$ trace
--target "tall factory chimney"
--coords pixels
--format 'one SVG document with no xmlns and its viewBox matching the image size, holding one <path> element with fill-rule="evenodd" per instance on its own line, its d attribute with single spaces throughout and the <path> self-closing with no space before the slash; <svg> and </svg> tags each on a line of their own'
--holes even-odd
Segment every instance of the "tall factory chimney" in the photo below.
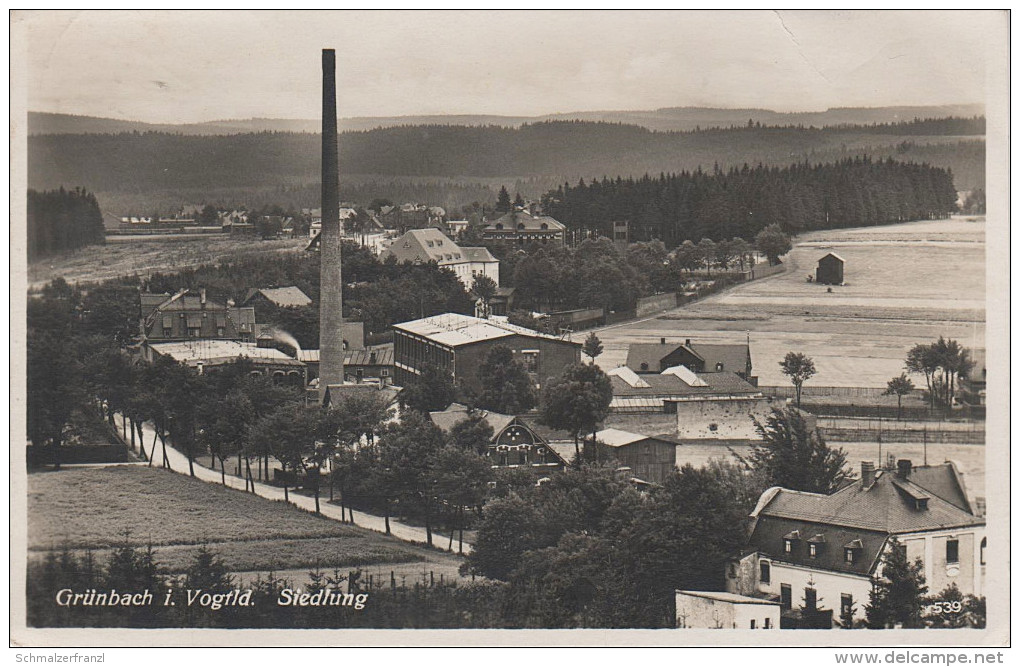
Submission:
<svg viewBox="0 0 1020 667">
<path fill-rule="evenodd" d="M 323 401 L 328 385 L 344 383 L 344 357 L 342 323 L 341 235 L 339 215 L 339 179 L 335 68 L 335 51 L 331 49 L 322 49 L 323 88 L 322 111 L 322 180 L 321 199 L 322 219 L 320 240 L 320 339 L 319 402 Z"/>
</svg>

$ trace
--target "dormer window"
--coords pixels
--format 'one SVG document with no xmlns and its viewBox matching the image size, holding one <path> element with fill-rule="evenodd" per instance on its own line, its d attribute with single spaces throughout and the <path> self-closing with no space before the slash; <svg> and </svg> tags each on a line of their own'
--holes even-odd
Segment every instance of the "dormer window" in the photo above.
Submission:
<svg viewBox="0 0 1020 667">
<path fill-rule="evenodd" d="M 443 245 L 443 241 L 441 240 L 437 240 L 436 243 L 437 246 L 441 246 Z"/>
<path fill-rule="evenodd" d="M 783 536 L 784 546 L 784 553 L 788 555 L 793 553 L 794 545 L 795 542 L 800 540 L 801 536 L 799 531 L 795 530 Z"/>
<path fill-rule="evenodd" d="M 716 372 L 721 372 L 724 370 L 724 366 L 723 362 L 717 362 L 715 365 Z"/>
<path fill-rule="evenodd" d="M 849 548 L 845 549 L 845 561 L 849 564 L 853 564 L 855 559 L 854 556 L 854 550 Z"/>
<path fill-rule="evenodd" d="M 863 544 L 860 539 L 856 539 L 849 542 L 844 545 L 844 559 L 847 564 L 853 564 L 857 561 L 860 554 L 863 550 Z"/>
<path fill-rule="evenodd" d="M 818 545 L 812 542 L 809 546 L 809 558 L 816 558 L 818 554 Z"/>
<path fill-rule="evenodd" d="M 824 548 L 825 542 L 825 536 L 822 534 L 816 534 L 807 540 L 808 544 L 808 556 L 812 559 L 817 558 Z"/>
<path fill-rule="evenodd" d="M 928 498 L 919 498 L 915 500 L 915 509 L 921 511 L 928 510 Z"/>
</svg>

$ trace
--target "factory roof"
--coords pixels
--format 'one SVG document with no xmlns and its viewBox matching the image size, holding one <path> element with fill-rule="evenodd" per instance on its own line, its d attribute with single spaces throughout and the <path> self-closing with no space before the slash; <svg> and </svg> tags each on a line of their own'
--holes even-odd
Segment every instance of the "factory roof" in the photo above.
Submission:
<svg viewBox="0 0 1020 667">
<path fill-rule="evenodd" d="M 448 347 L 454 347 L 514 336 L 521 336 L 554 340 L 579 346 L 581 343 L 574 343 L 552 335 L 542 333 L 495 319 L 483 319 L 455 313 L 448 313 L 393 325 L 394 329 L 424 337 L 432 341 Z"/>
<path fill-rule="evenodd" d="M 241 357 L 257 362 L 269 362 L 280 365 L 304 366 L 302 362 L 287 355 L 281 351 L 274 348 L 261 348 L 252 343 L 227 340 L 214 340 L 201 339 L 188 341 L 153 343 L 148 343 L 149 347 L 158 354 L 168 356 L 179 362 L 194 366 L 199 363 L 208 364 L 225 363 Z"/>
</svg>

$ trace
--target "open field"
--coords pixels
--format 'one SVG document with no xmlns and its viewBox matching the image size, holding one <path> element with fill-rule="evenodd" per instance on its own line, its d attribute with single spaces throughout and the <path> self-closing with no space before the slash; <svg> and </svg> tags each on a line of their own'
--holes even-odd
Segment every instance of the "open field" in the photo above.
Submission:
<svg viewBox="0 0 1020 667">
<path fill-rule="evenodd" d="M 742 342 L 749 338 L 754 369 L 761 385 L 788 385 L 777 364 L 789 350 L 802 352 L 813 358 L 818 372 L 807 385 L 880 387 L 903 370 L 903 359 L 911 346 L 944 336 L 959 340 L 965 347 L 984 347 L 985 261 L 985 219 L 956 217 L 948 220 L 926 221 L 896 225 L 814 232 L 800 237 L 785 261 L 789 269 L 781 275 L 742 285 L 655 318 L 610 327 L 597 331 L 606 349 L 597 361 L 605 370 L 624 364 L 629 343 L 656 342 L 663 336 L 671 341 Z M 831 251 L 846 259 L 845 286 L 828 287 L 806 281 L 818 258 Z"/>
<path fill-rule="evenodd" d="M 62 277 L 70 283 L 100 281 L 123 276 L 146 276 L 154 272 L 169 271 L 253 255 L 301 250 L 307 243 L 306 238 L 263 241 L 249 237 L 245 238 L 215 235 L 188 235 L 190 236 L 132 237 L 128 239 L 112 237 L 105 246 L 89 246 L 64 256 L 47 258 L 28 265 L 28 289 L 38 289 L 55 278 Z"/>
<path fill-rule="evenodd" d="M 139 546 L 154 545 L 158 561 L 172 571 L 183 570 L 203 542 L 223 559 L 230 570 L 240 572 L 255 570 L 340 567 L 351 569 L 366 565 L 442 561 L 451 558 L 368 530 L 319 517 L 289 505 L 223 488 L 167 470 L 137 466 L 74 468 L 28 476 L 29 555 L 40 556 L 46 551 L 67 546 L 75 550 L 92 549 L 103 563 L 110 548 L 128 541 Z"/>
</svg>

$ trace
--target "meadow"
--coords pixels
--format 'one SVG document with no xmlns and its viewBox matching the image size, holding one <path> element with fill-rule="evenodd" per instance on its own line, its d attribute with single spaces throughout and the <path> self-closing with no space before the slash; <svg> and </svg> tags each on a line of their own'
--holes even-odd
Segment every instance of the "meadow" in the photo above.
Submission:
<svg viewBox="0 0 1020 667">
<path fill-rule="evenodd" d="M 69 468 L 58 471 L 34 473 L 28 476 L 28 546 L 31 559 L 65 547 L 75 551 L 92 550 L 102 563 L 110 549 L 127 542 L 140 547 L 153 544 L 158 562 L 171 571 L 185 570 L 201 544 L 218 554 L 231 571 L 242 572 L 322 567 L 327 568 L 438 561 L 453 558 L 367 530 L 321 517 L 287 504 L 216 486 L 181 474 L 141 465 Z"/>
<path fill-rule="evenodd" d="M 179 270 L 204 264 L 217 263 L 249 256 L 301 250 L 308 242 L 307 238 L 299 238 L 262 241 L 256 238 L 219 235 L 182 235 L 182 237 L 169 236 L 151 237 L 108 237 L 106 245 L 86 247 L 72 253 L 41 260 L 28 266 L 28 289 L 38 289 L 55 278 L 62 277 L 69 283 L 84 282 L 98 282 L 124 276 L 137 276 L 143 278 L 154 272 Z"/>
<path fill-rule="evenodd" d="M 842 387 L 884 387 L 888 379 L 901 374 L 906 353 L 916 343 L 929 342 L 941 335 L 956 339 L 967 348 L 985 347 L 985 219 L 956 217 L 949 219 L 876 227 L 819 231 L 796 238 L 793 250 L 783 259 L 789 269 L 781 275 L 742 285 L 655 318 L 620 325 L 597 331 L 606 349 L 597 361 L 605 370 L 624 364 L 630 342 L 657 342 L 661 337 L 680 342 L 689 337 L 694 342 L 750 342 L 754 373 L 762 386 L 789 385 L 778 364 L 788 351 L 804 352 L 814 360 L 818 372 L 807 385 Z M 806 281 L 818 258 L 832 251 L 846 259 L 845 285 L 829 287 Z"/>
</svg>

